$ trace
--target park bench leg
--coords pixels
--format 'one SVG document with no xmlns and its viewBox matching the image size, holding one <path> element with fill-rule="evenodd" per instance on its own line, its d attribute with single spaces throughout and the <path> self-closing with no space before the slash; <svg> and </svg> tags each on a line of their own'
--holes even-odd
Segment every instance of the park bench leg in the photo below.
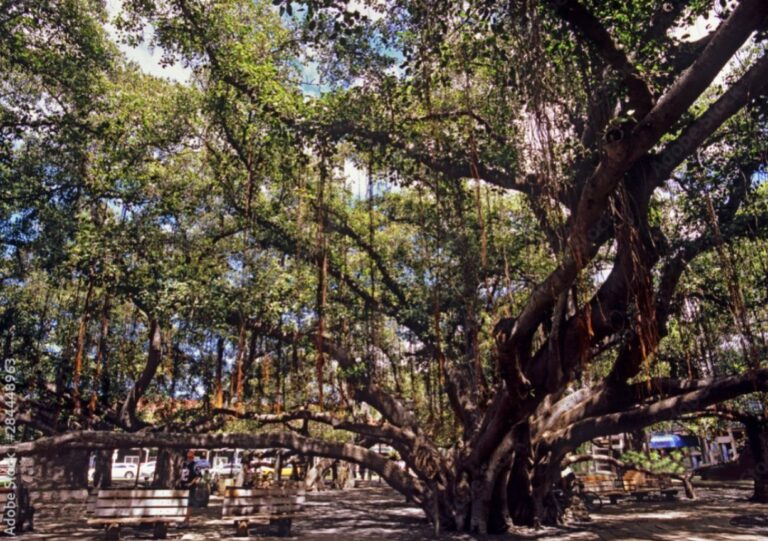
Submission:
<svg viewBox="0 0 768 541">
<path fill-rule="evenodd" d="M 235 537 L 249 537 L 249 522 L 246 520 L 240 520 L 235 522 L 235 526 L 236 532 Z"/>
<path fill-rule="evenodd" d="M 618 502 L 618 497 L 614 495 L 610 495 L 612 496 L 609 496 L 609 500 L 612 505 L 616 505 Z"/>
<path fill-rule="evenodd" d="M 108 541 L 118 541 L 120 538 L 120 524 L 107 524 L 105 532 L 105 539 Z"/>
<path fill-rule="evenodd" d="M 167 539 L 167 524 L 164 522 L 156 522 L 154 525 L 154 539 Z"/>
</svg>

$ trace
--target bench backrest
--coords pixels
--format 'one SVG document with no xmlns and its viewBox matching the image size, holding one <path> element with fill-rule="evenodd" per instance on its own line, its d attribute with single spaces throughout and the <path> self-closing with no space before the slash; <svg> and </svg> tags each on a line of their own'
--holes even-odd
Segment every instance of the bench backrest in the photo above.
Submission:
<svg viewBox="0 0 768 541">
<path fill-rule="evenodd" d="M 663 488 L 667 485 L 667 481 L 660 479 L 659 477 L 647 475 L 645 473 L 632 470 L 626 472 L 624 475 L 624 482 L 626 490 L 649 489 L 659 489 Z"/>
<path fill-rule="evenodd" d="M 222 517 L 232 517 L 269 514 L 270 515 L 291 514 L 300 512 L 305 501 L 305 495 L 303 489 L 293 488 L 281 488 L 277 487 L 265 489 L 249 489 L 232 487 L 228 489 L 223 502 Z"/>
<path fill-rule="evenodd" d="M 105 489 L 99 491 L 94 512 L 94 518 L 178 518 L 182 519 L 188 515 L 188 507 L 189 491 L 168 489 L 146 490 L 135 489 L 131 490 Z"/>
<path fill-rule="evenodd" d="M 633 470 L 629 470 L 624 473 L 623 477 L 623 481 L 625 490 L 630 491 L 640 488 L 643 482 L 645 476 L 640 472 Z"/>
<path fill-rule="evenodd" d="M 606 476 L 585 476 L 578 478 L 583 484 L 585 490 L 596 492 L 614 492 L 623 490 L 621 483 L 617 483 L 618 480 L 614 478 Z"/>
</svg>

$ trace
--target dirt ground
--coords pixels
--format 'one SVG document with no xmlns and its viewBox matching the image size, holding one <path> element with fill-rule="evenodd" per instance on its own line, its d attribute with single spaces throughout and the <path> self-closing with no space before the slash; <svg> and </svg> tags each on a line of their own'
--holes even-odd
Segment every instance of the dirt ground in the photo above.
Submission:
<svg viewBox="0 0 768 541">
<path fill-rule="evenodd" d="M 768 540 L 768 506 L 748 502 L 748 485 L 710 485 L 699 489 L 697 500 L 679 499 L 673 502 L 661 501 L 642 502 L 626 501 L 616 505 L 605 505 L 599 513 L 593 514 L 592 521 L 558 529 L 526 530 L 500 536 L 488 536 L 499 541 L 520 539 L 580 541 L 584 540 L 659 541 L 743 541 Z M 291 539 L 295 541 L 338 541 L 373 540 L 414 541 L 434 538 L 432 527 L 427 523 L 419 509 L 406 504 L 398 494 L 386 488 L 370 488 L 308 494 L 306 514 L 294 520 Z M 233 525 L 217 521 L 221 500 L 213 498 L 208 509 L 195 509 L 190 526 L 185 529 L 171 528 L 168 538 L 183 541 L 197 541 L 217 539 L 235 541 Z M 103 532 L 84 526 L 84 517 L 72 517 L 71 521 L 45 525 L 45 531 L 22 535 L 21 539 L 32 541 L 103 540 Z M 251 537 L 260 541 L 279 540 L 266 524 L 252 529 Z M 152 530 L 124 529 L 123 539 L 152 539 Z M 440 537 L 452 541 L 477 539 L 472 536 L 451 534 Z"/>
</svg>

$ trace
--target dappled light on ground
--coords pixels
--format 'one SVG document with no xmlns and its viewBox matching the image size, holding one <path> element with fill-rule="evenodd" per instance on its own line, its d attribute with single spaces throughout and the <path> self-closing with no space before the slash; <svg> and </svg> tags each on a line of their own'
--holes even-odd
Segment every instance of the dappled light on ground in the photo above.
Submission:
<svg viewBox="0 0 768 541">
<path fill-rule="evenodd" d="M 502 541 L 516 539 L 583 541 L 751 541 L 768 538 L 768 522 L 765 506 L 748 502 L 748 487 L 738 488 L 714 485 L 700 490 L 698 500 L 643 502 L 627 501 L 618 505 L 608 505 L 588 523 L 581 523 L 558 529 L 527 530 L 493 538 Z M 397 493 L 386 488 L 371 488 L 354 490 L 325 492 L 308 495 L 306 515 L 295 520 L 291 539 L 298 541 L 364 540 L 417 541 L 434 537 L 434 531 L 419 508 L 408 504 Z M 170 530 L 168 538 L 184 541 L 200 541 L 212 539 L 236 540 L 233 526 L 219 521 L 221 500 L 213 497 L 209 509 L 195 509 L 189 528 Z M 77 520 L 47 525 L 46 532 L 25 535 L 22 539 L 33 541 L 74 540 L 93 541 L 103 539 L 103 532 L 77 525 Z M 281 539 L 266 525 L 257 525 L 251 529 L 251 538 L 266 541 Z M 150 539 L 152 530 L 126 530 L 123 539 Z M 476 538 L 467 534 L 443 534 L 440 539 L 469 541 Z"/>
</svg>

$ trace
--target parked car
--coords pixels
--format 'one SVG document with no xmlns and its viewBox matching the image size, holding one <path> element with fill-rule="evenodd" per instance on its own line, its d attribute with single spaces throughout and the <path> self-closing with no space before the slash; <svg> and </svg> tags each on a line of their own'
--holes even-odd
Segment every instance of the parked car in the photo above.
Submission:
<svg viewBox="0 0 768 541">
<path fill-rule="evenodd" d="M 138 466 L 138 464 L 132 463 L 113 463 L 111 471 L 111 475 L 112 479 L 133 479 L 136 477 Z"/>
<path fill-rule="evenodd" d="M 134 463 L 116 463 L 112 465 L 112 479 L 131 479 L 135 478 L 138 464 Z M 154 475 L 156 461 L 151 461 L 146 463 L 141 464 L 141 479 L 144 481 L 151 481 Z M 92 483 L 95 473 L 95 467 L 91 466 L 88 471 L 88 480 Z"/>
<path fill-rule="evenodd" d="M 274 475 L 275 471 L 273 467 L 269 466 L 259 466 L 258 469 L 259 473 L 262 478 Z M 292 466 L 284 466 L 281 470 L 281 476 L 284 478 L 289 478 L 293 470 Z"/>
<path fill-rule="evenodd" d="M 156 466 L 156 461 L 150 461 L 141 464 L 140 469 L 140 480 L 147 482 L 152 481 L 155 472 Z"/>
<path fill-rule="evenodd" d="M 227 463 L 223 464 L 219 464 L 212 469 L 211 473 L 213 480 L 215 480 L 221 477 L 235 477 L 240 473 L 241 469 L 241 464 L 237 463 Z"/>
</svg>

